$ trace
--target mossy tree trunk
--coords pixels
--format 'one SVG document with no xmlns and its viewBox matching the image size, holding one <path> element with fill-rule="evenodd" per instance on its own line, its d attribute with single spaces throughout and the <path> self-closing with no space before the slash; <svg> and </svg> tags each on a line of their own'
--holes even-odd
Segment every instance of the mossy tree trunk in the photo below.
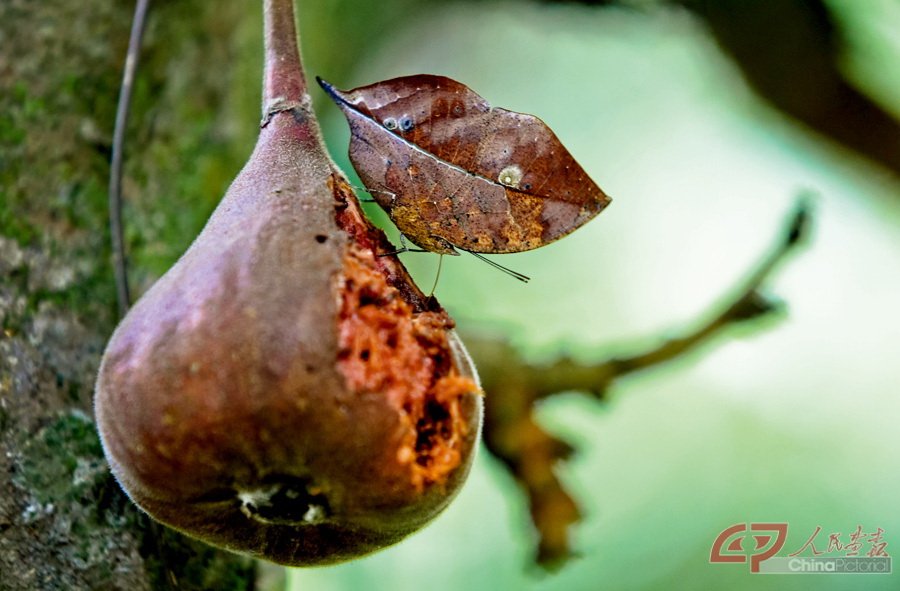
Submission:
<svg viewBox="0 0 900 591">
<path fill-rule="evenodd" d="M 120 0 L 52 2 L 0 1 L 0 247 L 0 545 L 0 590 L 48 589 L 259 589 L 253 561 L 206 547 L 154 525 L 128 501 L 109 473 L 93 423 L 91 402 L 95 377 L 103 347 L 117 320 L 109 240 L 106 191 L 114 116 L 134 4 Z M 125 197 L 134 284 L 138 293 L 164 271 L 194 237 L 253 146 L 254 128 L 230 124 L 248 100 L 258 102 L 258 85 L 247 90 L 233 82 L 236 75 L 244 75 L 249 63 L 261 65 L 261 45 L 250 47 L 261 28 L 261 10 L 256 4 L 155 1 L 148 26 L 126 152 Z"/>
</svg>

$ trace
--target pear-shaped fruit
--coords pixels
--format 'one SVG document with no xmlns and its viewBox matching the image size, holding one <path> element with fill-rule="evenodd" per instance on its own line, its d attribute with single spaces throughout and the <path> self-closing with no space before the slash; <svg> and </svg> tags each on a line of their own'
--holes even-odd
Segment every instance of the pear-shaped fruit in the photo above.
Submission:
<svg viewBox="0 0 900 591">
<path fill-rule="evenodd" d="M 419 291 L 395 257 L 377 257 L 390 249 L 383 235 L 366 221 L 343 178 L 325 153 L 299 67 L 290 2 L 267 1 L 267 118 L 254 153 L 191 248 L 134 306 L 112 336 L 105 353 L 96 386 L 96 417 L 111 470 L 133 501 L 158 521 L 217 546 L 292 566 L 331 564 L 364 555 L 394 543 L 431 521 L 454 497 L 470 468 L 480 429 L 481 399 L 474 371 L 443 310 Z"/>
</svg>

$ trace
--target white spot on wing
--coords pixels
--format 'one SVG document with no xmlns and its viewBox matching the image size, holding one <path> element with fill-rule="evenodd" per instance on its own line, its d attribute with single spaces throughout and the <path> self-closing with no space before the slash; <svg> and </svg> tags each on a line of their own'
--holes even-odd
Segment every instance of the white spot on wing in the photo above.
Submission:
<svg viewBox="0 0 900 591">
<path fill-rule="evenodd" d="M 522 178 L 522 171 L 517 165 L 510 165 L 501 170 L 498 176 L 497 180 L 500 184 L 514 188 L 518 188 Z"/>
</svg>

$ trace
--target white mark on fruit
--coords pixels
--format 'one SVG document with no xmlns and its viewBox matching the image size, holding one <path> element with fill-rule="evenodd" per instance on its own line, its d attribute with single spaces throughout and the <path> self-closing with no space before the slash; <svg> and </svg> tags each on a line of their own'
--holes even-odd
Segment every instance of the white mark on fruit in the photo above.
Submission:
<svg viewBox="0 0 900 591">
<path fill-rule="evenodd" d="M 312 524 L 321 523 L 327 517 L 327 513 L 322 505 L 310 504 L 308 509 L 303 516 L 303 520 L 305 523 Z"/>
</svg>

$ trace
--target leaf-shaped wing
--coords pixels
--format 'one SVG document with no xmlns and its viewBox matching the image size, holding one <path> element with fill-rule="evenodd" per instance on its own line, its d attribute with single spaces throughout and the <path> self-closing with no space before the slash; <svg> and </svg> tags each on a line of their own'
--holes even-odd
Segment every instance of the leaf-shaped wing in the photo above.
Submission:
<svg viewBox="0 0 900 591">
<path fill-rule="evenodd" d="M 510 253 L 534 249 L 567 235 L 598 214 L 611 200 L 587 175 L 549 128 L 537 117 L 493 107 L 463 84 L 445 77 L 421 75 L 398 78 L 344 92 L 319 79 L 320 84 L 342 109 L 351 126 L 350 160 L 365 185 L 403 233 L 424 249 L 451 254 L 455 248 L 482 253 Z"/>
</svg>

